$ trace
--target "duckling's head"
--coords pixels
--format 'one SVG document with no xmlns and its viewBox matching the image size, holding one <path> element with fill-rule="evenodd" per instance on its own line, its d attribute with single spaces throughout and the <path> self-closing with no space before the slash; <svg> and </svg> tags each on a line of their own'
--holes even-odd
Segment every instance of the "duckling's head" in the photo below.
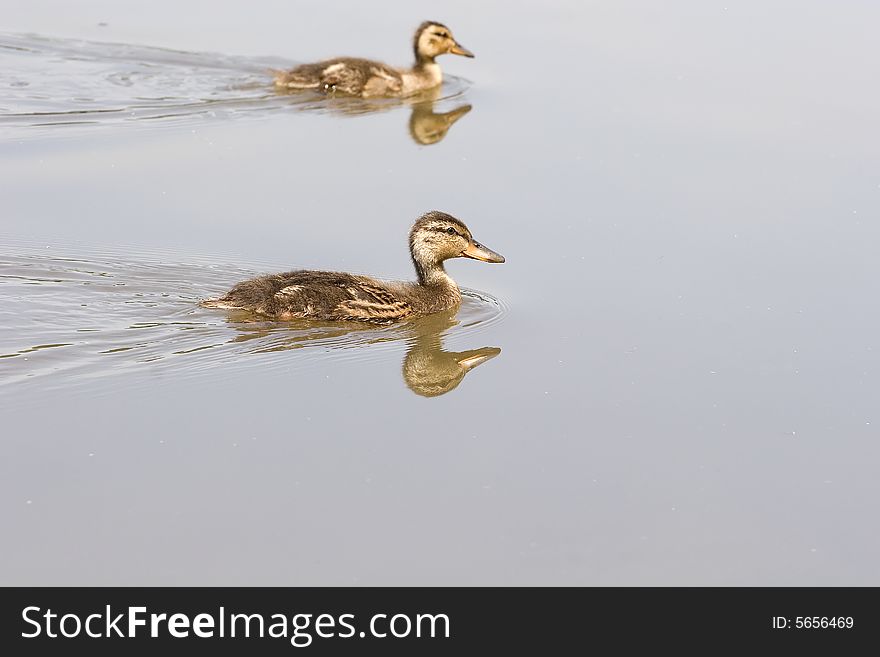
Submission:
<svg viewBox="0 0 880 657">
<path fill-rule="evenodd" d="M 437 56 L 448 53 L 473 58 L 474 54 L 456 42 L 450 30 L 443 24 L 432 21 L 425 21 L 417 28 L 414 38 L 414 52 L 417 63 L 432 63 Z"/>
<path fill-rule="evenodd" d="M 432 274 L 443 271 L 442 262 L 450 258 L 467 257 L 491 263 L 504 263 L 506 258 L 475 241 L 471 233 L 465 224 L 451 215 L 438 211 L 430 211 L 421 216 L 415 223 L 410 232 L 410 248 L 413 261 L 421 283 L 429 282 L 433 278 Z"/>
</svg>

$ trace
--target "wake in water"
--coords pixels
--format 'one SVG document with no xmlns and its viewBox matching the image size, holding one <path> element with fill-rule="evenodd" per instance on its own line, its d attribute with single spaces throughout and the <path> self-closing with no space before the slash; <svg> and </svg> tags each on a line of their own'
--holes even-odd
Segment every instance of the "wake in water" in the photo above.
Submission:
<svg viewBox="0 0 880 657">
<path fill-rule="evenodd" d="M 461 308 L 389 327 L 366 327 L 361 324 L 262 321 L 246 314 L 230 314 L 199 308 L 199 299 L 221 292 L 232 282 L 257 272 L 202 263 L 176 264 L 164 260 L 146 261 L 105 254 L 68 258 L 16 245 L 16 255 L 0 253 L 0 385 L 21 385 L 31 381 L 42 386 L 76 388 L 81 382 L 128 371 L 173 371 L 175 376 L 196 376 L 222 368 L 253 367 L 265 368 L 317 365 L 322 358 L 391 359 L 399 362 L 399 351 L 406 349 L 402 376 L 412 391 L 424 396 L 440 395 L 456 387 L 468 371 L 498 354 L 500 350 L 491 346 L 463 352 L 446 352 L 441 344 L 446 335 L 468 336 L 496 322 L 504 312 L 501 303 L 488 295 L 464 290 Z"/>
<path fill-rule="evenodd" d="M 139 126 L 152 122 L 175 123 L 212 118 L 262 115 L 292 109 L 350 114 L 360 114 L 410 106 L 413 110 L 410 132 L 417 143 L 430 144 L 440 140 L 450 126 L 471 108 L 468 104 L 435 113 L 433 103 L 458 97 L 467 89 L 464 81 L 450 76 L 442 88 L 429 95 L 400 100 L 371 100 L 334 98 L 315 93 L 283 94 L 275 91 L 269 69 L 290 67 L 291 63 L 277 58 L 249 58 L 210 53 L 195 53 L 152 47 L 51 38 L 32 35 L 0 35 L 0 129 L 30 128 L 29 133 L 65 125 L 101 125 L 138 122 Z"/>
</svg>

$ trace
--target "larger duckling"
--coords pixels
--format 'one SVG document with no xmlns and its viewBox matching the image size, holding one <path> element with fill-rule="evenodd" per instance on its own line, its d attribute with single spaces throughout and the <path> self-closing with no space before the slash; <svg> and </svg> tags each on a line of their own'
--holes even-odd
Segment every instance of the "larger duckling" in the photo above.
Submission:
<svg viewBox="0 0 880 657">
<path fill-rule="evenodd" d="M 306 319 L 332 321 L 354 321 L 388 324 L 407 318 L 444 311 L 461 304 L 461 294 L 457 285 L 445 271 L 443 263 L 447 259 L 465 257 L 492 263 L 504 263 L 504 257 L 475 241 L 466 225 L 451 215 L 437 211 L 430 211 L 421 216 L 413 225 L 409 237 L 410 252 L 417 276 L 417 282 L 386 282 L 365 276 L 346 273 L 319 271 L 296 271 L 264 276 L 238 283 L 223 297 L 203 301 L 202 305 L 209 308 L 240 309 L 278 320 Z"/>
<path fill-rule="evenodd" d="M 425 21 L 418 27 L 413 40 L 415 63 L 411 69 L 395 68 L 379 62 L 356 58 L 339 58 L 299 66 L 289 71 L 278 71 L 275 77 L 275 85 L 280 88 L 295 90 L 314 90 L 366 97 L 396 97 L 405 96 L 439 86 L 442 82 L 442 72 L 435 60 L 440 55 L 449 53 L 472 58 L 474 54 L 459 44 L 445 25 L 432 21 Z"/>
</svg>

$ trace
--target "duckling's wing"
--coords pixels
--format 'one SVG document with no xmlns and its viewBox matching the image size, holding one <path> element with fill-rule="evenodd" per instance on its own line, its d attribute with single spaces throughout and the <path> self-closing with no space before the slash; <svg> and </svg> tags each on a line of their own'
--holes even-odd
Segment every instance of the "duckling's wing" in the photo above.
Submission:
<svg viewBox="0 0 880 657">
<path fill-rule="evenodd" d="M 203 301 L 205 307 L 248 310 L 262 315 L 283 319 L 301 318 L 306 319 L 363 321 L 375 323 L 391 323 L 412 314 L 414 308 L 395 289 L 371 278 L 338 272 L 308 271 L 301 270 L 259 277 L 236 284 L 224 297 Z"/>
<path fill-rule="evenodd" d="M 335 91 L 353 95 L 372 96 L 394 95 L 399 93 L 402 88 L 402 79 L 400 73 L 394 69 L 379 62 L 369 60 L 350 58 L 345 58 L 329 63 L 322 73 L 322 89 L 329 91 Z"/>
<path fill-rule="evenodd" d="M 276 85 L 296 90 L 317 89 L 328 91 L 339 89 L 341 91 L 360 90 L 366 81 L 368 73 L 363 66 L 358 66 L 358 60 L 335 59 L 311 64 L 305 64 L 288 71 L 277 73 L 275 79 Z"/>
<path fill-rule="evenodd" d="M 391 323 L 412 314 L 413 310 L 410 304 L 391 289 L 372 278 L 337 272 L 300 271 L 277 275 L 274 279 L 272 304 L 276 315 L 294 317 L 337 320 L 362 321 L 377 323 Z"/>
<path fill-rule="evenodd" d="M 348 287 L 347 291 L 350 295 L 349 299 L 342 302 L 337 306 L 337 311 L 343 318 L 382 323 L 388 323 L 400 320 L 412 314 L 413 308 L 408 302 L 398 297 L 390 290 L 376 283 L 369 281 L 360 281 L 355 285 Z"/>
<path fill-rule="evenodd" d="M 403 88 L 403 82 L 400 73 L 396 70 L 381 64 L 373 62 L 369 62 L 370 66 L 369 76 L 365 82 L 361 94 L 366 97 L 377 96 L 391 96 L 400 94 Z"/>
<path fill-rule="evenodd" d="M 347 94 L 366 96 L 396 94 L 402 89 L 402 79 L 400 73 L 394 69 L 379 62 L 353 58 L 338 58 L 317 63 L 302 65 L 290 71 L 277 74 L 275 79 L 276 85 L 292 89 L 319 89 L 325 91 L 335 91 Z"/>
</svg>

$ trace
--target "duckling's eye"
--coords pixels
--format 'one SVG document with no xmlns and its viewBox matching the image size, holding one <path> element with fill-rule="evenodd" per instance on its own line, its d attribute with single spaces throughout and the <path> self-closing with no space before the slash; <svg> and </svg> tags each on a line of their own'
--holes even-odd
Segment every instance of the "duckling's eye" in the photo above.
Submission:
<svg viewBox="0 0 880 657">
<path fill-rule="evenodd" d="M 435 33 L 435 35 L 441 38 L 447 38 L 449 35 L 446 33 Z"/>
<path fill-rule="evenodd" d="M 446 230 L 446 231 L 449 235 L 453 235 L 457 234 L 454 228 L 452 227 L 448 227 Z"/>
</svg>

